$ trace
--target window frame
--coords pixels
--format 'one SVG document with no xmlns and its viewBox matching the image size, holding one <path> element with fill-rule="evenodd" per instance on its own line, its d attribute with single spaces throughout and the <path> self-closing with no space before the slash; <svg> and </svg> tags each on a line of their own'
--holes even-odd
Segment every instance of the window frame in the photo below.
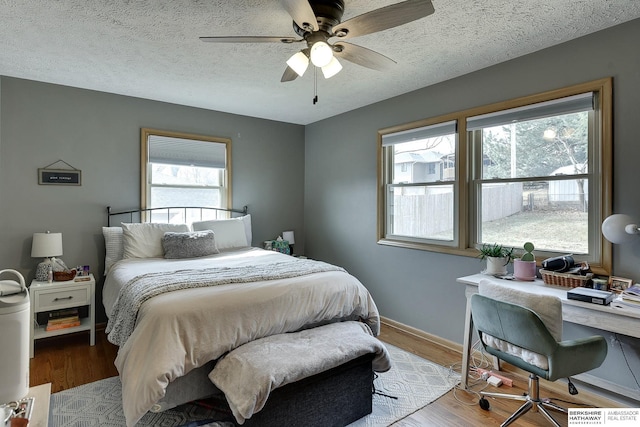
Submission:
<svg viewBox="0 0 640 427">
<path fill-rule="evenodd" d="M 393 152 L 382 145 L 384 136 L 396 133 L 401 133 L 425 127 L 445 125 L 450 122 L 455 122 L 454 127 L 459 127 L 459 121 L 456 115 L 443 115 L 437 117 L 388 128 L 378 131 L 378 213 L 378 244 L 426 250 L 439 251 L 438 248 L 448 248 L 455 251 L 459 237 L 459 225 L 454 220 L 453 240 L 449 242 L 430 239 L 396 235 L 386 236 L 388 203 L 386 197 L 388 185 L 400 186 L 392 183 L 393 169 Z M 442 181 L 425 183 L 407 184 L 407 188 L 413 185 L 431 187 L 449 185 L 453 185 L 453 207 L 454 215 L 458 215 L 459 209 L 459 198 L 455 196 L 460 191 L 458 166 L 456 165 L 455 179 L 448 181 Z M 459 151 L 460 144 L 459 132 L 454 132 L 456 155 Z"/>
<path fill-rule="evenodd" d="M 594 114 L 595 131 L 600 141 L 595 143 L 595 149 L 599 151 L 599 162 L 589 174 L 599 179 L 599 184 L 589 183 L 589 201 L 595 206 L 589 211 L 590 229 L 601 229 L 590 221 L 601 224 L 602 220 L 612 213 L 612 178 L 613 174 L 612 155 L 612 78 L 609 77 L 562 88 L 520 97 L 409 123 L 378 130 L 378 173 L 377 244 L 474 257 L 478 256 L 475 240 L 477 225 L 475 193 L 471 187 L 477 184 L 473 180 L 472 170 L 475 148 L 467 131 L 467 118 L 501 111 L 580 94 L 593 91 L 598 102 Z M 454 184 L 454 244 L 450 245 L 437 244 L 432 242 L 422 243 L 407 239 L 386 237 L 387 215 L 386 187 L 389 173 L 388 157 L 382 143 L 383 136 L 451 120 L 457 120 L 456 168 Z M 600 251 L 598 259 L 590 262 L 590 266 L 596 274 L 610 274 L 612 266 L 612 245 L 599 233 L 592 237 L 594 252 Z M 539 262 L 546 257 L 544 253 L 536 253 Z M 589 165 L 593 164 L 594 160 L 590 154 Z M 599 188 L 599 194 L 591 192 Z"/>
<path fill-rule="evenodd" d="M 149 147 L 148 143 L 150 135 L 181 139 L 185 139 L 200 142 L 211 142 L 225 144 L 225 167 L 222 179 L 224 184 L 221 191 L 223 202 L 221 208 L 228 209 L 232 206 L 231 157 L 231 139 L 227 138 L 202 135 L 182 132 L 170 131 L 147 128 L 141 128 L 141 169 L 140 182 L 141 186 L 140 199 L 140 203 L 141 209 L 145 209 L 150 208 L 150 189 L 152 188 L 151 181 L 151 171 L 149 167 Z"/>
</svg>

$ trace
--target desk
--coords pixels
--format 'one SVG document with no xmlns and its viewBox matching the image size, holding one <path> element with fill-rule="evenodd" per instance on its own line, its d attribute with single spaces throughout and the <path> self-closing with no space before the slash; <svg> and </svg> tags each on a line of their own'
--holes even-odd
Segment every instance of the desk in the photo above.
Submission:
<svg viewBox="0 0 640 427">
<path fill-rule="evenodd" d="M 528 281 L 505 280 L 482 274 L 476 274 L 468 276 L 457 278 L 458 282 L 466 285 L 465 294 L 467 300 L 465 316 L 465 324 L 461 381 L 462 388 L 467 388 L 470 356 L 473 331 L 473 324 L 470 301 L 472 295 L 478 292 L 478 285 L 481 280 L 488 280 L 508 287 L 542 295 L 551 295 L 560 298 L 562 306 L 563 321 L 574 323 L 624 335 L 640 338 L 640 312 L 631 312 L 600 305 L 567 299 L 567 291 L 571 288 L 545 285 L 542 280 Z M 610 389 L 604 384 L 595 384 L 601 387 Z M 581 379 L 579 375 L 575 377 Z"/>
</svg>

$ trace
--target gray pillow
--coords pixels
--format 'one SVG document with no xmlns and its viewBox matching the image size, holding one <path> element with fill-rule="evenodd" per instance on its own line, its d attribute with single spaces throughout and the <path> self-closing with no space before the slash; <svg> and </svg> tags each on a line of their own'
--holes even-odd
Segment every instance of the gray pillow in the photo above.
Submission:
<svg viewBox="0 0 640 427">
<path fill-rule="evenodd" d="M 210 230 L 205 231 L 189 232 L 165 232 L 162 238 L 162 244 L 165 258 L 169 259 L 190 258 L 201 257 L 219 253 L 218 249 L 215 242 L 214 232 Z"/>
</svg>

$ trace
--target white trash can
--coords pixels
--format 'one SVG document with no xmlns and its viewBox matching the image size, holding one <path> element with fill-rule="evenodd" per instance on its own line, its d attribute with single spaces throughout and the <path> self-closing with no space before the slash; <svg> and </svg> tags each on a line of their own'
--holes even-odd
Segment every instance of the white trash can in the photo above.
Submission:
<svg viewBox="0 0 640 427">
<path fill-rule="evenodd" d="M 12 273 L 19 278 L 19 282 L 12 280 L 0 280 L 0 404 L 18 400 L 27 396 L 29 388 L 29 370 L 30 310 L 29 293 L 25 285 L 24 277 L 16 270 L 7 269 L 0 271 L 0 277 L 5 273 Z"/>
</svg>

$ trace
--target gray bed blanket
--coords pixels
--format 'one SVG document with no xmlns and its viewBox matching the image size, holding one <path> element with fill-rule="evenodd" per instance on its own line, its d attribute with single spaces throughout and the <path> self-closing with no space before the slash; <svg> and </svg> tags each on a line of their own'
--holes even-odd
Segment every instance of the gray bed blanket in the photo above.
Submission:
<svg viewBox="0 0 640 427">
<path fill-rule="evenodd" d="M 115 345 L 122 346 L 130 336 L 135 326 L 138 311 L 144 302 L 155 296 L 172 291 L 193 288 L 291 278 L 315 273 L 331 271 L 346 271 L 342 268 L 320 261 L 292 258 L 286 262 L 281 262 L 267 265 L 227 267 L 221 268 L 217 267 L 198 270 L 182 270 L 170 272 L 157 272 L 144 274 L 137 276 L 128 282 L 121 290 L 116 300 L 112 314 L 109 320 L 105 331 L 108 335 L 108 340 Z"/>
<path fill-rule="evenodd" d="M 260 411 L 264 406 L 270 393 L 275 389 L 341 365 L 366 354 L 374 353 L 373 370 L 379 372 L 390 370 L 391 364 L 388 352 L 382 343 L 374 337 L 369 327 L 361 322 L 347 321 L 318 327 L 298 332 L 274 335 L 256 340 L 243 345 L 231 351 L 219 361 L 209 375 L 212 382 L 224 392 L 230 407 L 238 423 L 242 424 L 254 414 Z"/>
</svg>

